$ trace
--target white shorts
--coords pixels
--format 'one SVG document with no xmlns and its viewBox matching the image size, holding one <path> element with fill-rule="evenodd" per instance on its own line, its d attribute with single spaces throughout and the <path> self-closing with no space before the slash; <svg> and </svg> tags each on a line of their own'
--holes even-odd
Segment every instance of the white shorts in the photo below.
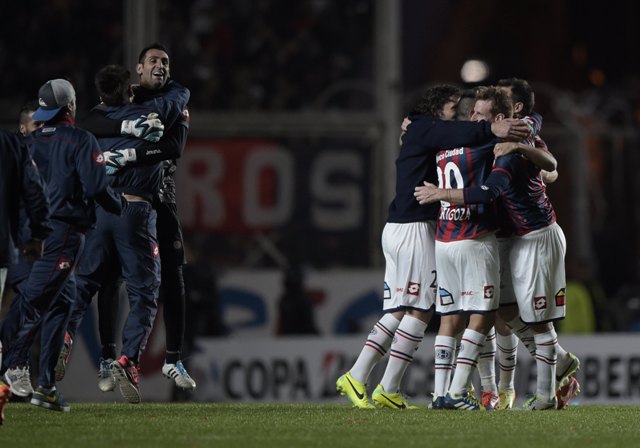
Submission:
<svg viewBox="0 0 640 448">
<path fill-rule="evenodd" d="M 436 269 L 434 252 L 435 234 L 435 222 L 416 222 L 414 223 L 386 223 L 382 233 L 382 246 L 386 263 L 384 282 L 384 292 L 383 309 L 388 312 L 408 307 L 426 311 L 433 307 L 436 294 Z"/>
<path fill-rule="evenodd" d="M 511 268 L 509 258 L 512 246 L 513 246 L 513 238 L 498 238 L 500 269 L 500 306 L 509 305 L 517 305 L 517 301 L 512 281 Z"/>
<path fill-rule="evenodd" d="M 523 236 L 514 237 L 509 259 L 511 267 L 513 287 L 516 295 L 522 321 L 526 323 L 542 323 L 564 318 L 566 311 L 565 301 L 566 289 L 566 279 L 564 262 L 566 251 L 566 241 L 562 229 L 555 223 L 547 227 L 529 233 Z"/>
<path fill-rule="evenodd" d="M 489 234 L 472 239 L 450 242 L 436 241 L 435 250 L 438 274 L 439 297 L 436 303 L 436 311 L 443 315 L 463 312 L 480 313 L 494 311 L 498 308 L 500 295 L 499 282 L 500 278 L 498 244 L 494 234 Z"/>
</svg>

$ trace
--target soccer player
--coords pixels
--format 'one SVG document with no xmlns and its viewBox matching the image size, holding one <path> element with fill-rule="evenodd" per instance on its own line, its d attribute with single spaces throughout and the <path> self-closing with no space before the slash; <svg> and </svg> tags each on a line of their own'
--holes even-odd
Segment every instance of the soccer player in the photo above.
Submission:
<svg viewBox="0 0 640 448">
<path fill-rule="evenodd" d="M 403 410 L 409 406 L 399 390 L 402 377 L 422 339 L 433 310 L 437 278 L 434 256 L 434 225 L 438 210 L 438 206 L 420 207 L 413 198 L 414 188 L 426 179 L 435 179 L 435 154 L 438 148 L 492 141 L 496 135 L 521 138 L 528 133 L 528 128 L 520 122 L 486 123 L 452 122 L 460 92 L 457 87 L 442 85 L 428 89 L 410 119 L 406 132 L 401 138 L 402 143 L 396 165 L 396 195 L 389 208 L 389 216 L 382 235 L 382 244 L 386 262 L 383 303 L 384 315 L 374 326 L 356 362 L 348 372 L 338 378 L 336 385 L 338 392 L 348 397 L 356 408 L 373 408 L 367 397 L 366 382 L 373 368 L 390 349 L 389 361 L 381 382 L 373 392 L 372 398 L 376 406 Z"/>
<path fill-rule="evenodd" d="M 155 319 L 160 281 L 160 264 L 156 231 L 156 213 L 151 204 L 154 195 L 158 193 L 162 179 L 162 165 L 158 162 L 154 164 L 130 165 L 109 178 L 112 188 L 123 195 L 128 202 L 128 206 L 122 216 L 116 219 L 98 209 L 97 226 L 87 237 L 87 255 L 80 261 L 77 277 L 78 303 L 88 303 L 105 281 L 104 274 L 111 269 L 105 269 L 113 259 L 119 260 L 122 275 L 127 287 L 130 309 L 124 328 L 122 354 L 118 359 L 103 358 L 100 364 L 99 387 L 104 391 L 112 390 L 115 384 L 106 378 L 103 364 L 108 363 L 110 372 L 118 383 L 123 396 L 131 403 L 140 403 L 139 378 L 139 359 L 144 350 Z M 95 83 L 102 102 L 94 109 L 114 120 L 134 120 L 142 115 L 148 118 L 155 114 L 165 121 L 171 120 L 171 110 L 185 106 L 189 96 L 185 87 L 173 94 L 180 98 L 178 106 L 171 101 L 157 101 L 152 110 L 149 105 L 130 104 L 129 70 L 117 65 L 108 65 L 96 73 Z M 143 141 L 126 136 L 97 139 L 108 159 L 110 153 L 124 150 L 135 151 L 131 146 L 140 146 Z M 74 334 L 75 328 L 70 328 L 70 332 Z M 115 357 L 112 352 L 106 355 Z"/>
<path fill-rule="evenodd" d="M 28 147 L 46 186 L 45 190 L 50 203 L 52 233 L 45 239 L 42 258 L 34 262 L 28 278 L 3 323 L 0 335 L 5 352 L 3 362 L 4 378 L 10 386 L 18 360 L 24 359 L 24 352 L 30 350 L 35 333 L 43 323 L 43 314 L 47 313 L 47 320 L 42 327 L 42 339 L 39 384 L 31 399 L 32 404 L 51 410 L 66 411 L 70 409 L 55 386 L 55 365 L 61 348 L 75 290 L 72 274 L 84 247 L 84 233 L 94 225 L 96 202 L 109 212 L 120 215 L 125 199 L 117 197 L 108 185 L 104 168 L 104 159 L 95 139 L 91 134 L 74 126 L 76 107 L 75 89 L 64 78 L 47 81 L 39 90 L 39 107 L 33 115 L 34 120 L 46 122 L 44 126 L 32 134 Z"/>
<path fill-rule="evenodd" d="M 565 291 L 564 258 L 566 243 L 561 229 L 555 221 L 555 213 L 546 195 L 539 168 L 521 154 L 514 153 L 497 159 L 491 174 L 482 185 L 475 185 L 462 189 L 438 188 L 431 184 L 425 187 L 418 197 L 421 203 L 443 200 L 458 204 L 489 204 L 500 196 L 509 217 L 510 230 L 515 234 L 508 252 L 508 265 L 511 271 L 511 283 L 520 311 L 522 321 L 533 329 L 536 349 L 537 379 L 537 394 L 524 405 L 526 409 L 539 410 L 556 409 L 556 363 L 560 349 L 552 322 L 565 316 Z M 487 119 L 500 119 L 494 112 L 494 104 L 499 101 L 498 90 L 492 87 L 491 95 L 476 103 L 475 111 Z M 508 153 L 517 147 L 526 153 L 535 149 L 519 143 L 501 143 L 496 146 L 496 152 Z M 555 171 L 555 159 L 547 152 L 549 165 L 544 168 L 549 171 Z M 571 356 L 567 356 L 567 364 L 571 363 Z"/>
<path fill-rule="evenodd" d="M 512 306 L 505 306 L 501 303 L 498 322 L 498 330 L 502 333 L 500 347 L 514 349 L 514 356 L 512 362 L 510 356 L 502 357 L 500 361 L 501 369 L 500 382 L 501 400 L 507 396 L 506 404 L 512 403 L 515 397 L 513 390 L 513 373 L 517 359 L 515 355 L 517 344 L 512 337 L 511 326 L 516 333 L 517 337 L 521 339 L 534 358 L 536 349 L 532 330 L 520 320 L 513 290 L 508 280 L 505 285 L 510 288 L 510 293 Z M 566 407 L 571 399 L 580 392 L 580 386 L 574 375 L 579 367 L 580 363 L 578 358 L 558 345 L 558 361 L 556 378 L 558 409 L 562 409 Z M 533 110 L 535 103 L 534 91 L 526 80 L 517 78 L 509 78 L 498 81 L 498 86 L 509 95 L 514 105 L 514 117 L 519 118 L 525 118 L 533 115 Z M 543 149 L 532 154 L 544 154 L 548 151 L 546 143 L 537 135 L 525 143 Z M 556 170 L 548 171 L 542 169 L 541 176 L 545 184 L 553 183 L 557 178 L 558 174 Z M 515 147 L 507 145 L 494 151 L 497 157 L 508 154 Z M 508 268 L 509 264 L 506 260 L 503 264 Z M 538 166 L 542 162 L 533 162 Z"/>
<path fill-rule="evenodd" d="M 181 157 L 185 144 L 189 121 L 187 105 L 174 111 L 181 116 L 172 123 L 165 123 L 167 132 L 184 133 L 184 139 L 173 144 L 171 151 L 155 154 L 145 154 L 147 160 L 164 160 L 163 179 L 159 194 L 155 196 L 153 205 L 158 214 L 157 226 L 161 263 L 161 295 L 164 305 L 164 318 L 166 333 L 166 350 L 165 363 L 162 369 L 164 375 L 174 380 L 176 386 L 185 389 L 195 389 L 196 382 L 190 377 L 181 360 L 181 355 L 185 330 L 185 288 L 183 274 L 185 259 L 183 237 L 176 204 L 175 174 L 177 169 L 177 158 Z M 152 104 L 166 96 L 174 81 L 170 80 L 170 63 L 168 51 L 164 46 L 156 43 L 148 46 L 141 51 L 136 71 L 140 77 L 140 84 L 134 91 L 134 104 Z"/>
<path fill-rule="evenodd" d="M 161 297 L 164 302 L 164 313 L 167 352 L 162 370 L 163 374 L 174 381 L 177 387 L 189 390 L 196 388 L 196 383 L 189 375 L 181 360 L 181 351 L 184 340 L 185 322 L 185 291 L 182 270 L 185 260 L 181 227 L 177 213 L 175 185 L 174 177 L 177 167 L 176 161 L 182 154 L 187 138 L 189 119 L 187 107 L 175 102 L 169 114 L 172 118 L 165 122 L 165 137 L 156 145 L 139 147 L 134 150 L 124 149 L 111 152 L 105 155 L 107 164 L 114 173 L 126 166 L 133 164 L 152 164 L 163 160 L 163 176 L 160 190 L 153 200 L 153 206 L 157 213 L 157 234 L 159 246 L 161 266 Z M 144 48 L 141 52 L 136 70 L 140 78 L 140 84 L 134 87 L 133 104 L 152 107 L 159 102 L 169 103 L 178 88 L 185 89 L 170 78 L 170 63 L 167 49 L 162 45 L 155 43 Z M 99 136 L 119 135 L 126 127 L 123 122 L 115 120 L 101 120 L 95 115 L 90 122 L 85 122 L 85 126 Z M 68 358 L 68 349 L 60 353 L 61 364 Z M 113 342 L 102 340 L 103 345 Z"/>
<path fill-rule="evenodd" d="M 437 228 L 435 248 L 439 294 L 436 309 L 441 316 L 441 325 L 435 342 L 436 362 L 436 387 L 433 407 L 440 408 L 478 410 L 481 406 L 477 399 L 466 389 L 475 368 L 486 337 L 493 325 L 499 302 L 499 273 L 498 250 L 495 234 L 497 227 L 495 212 L 491 207 L 477 206 L 459 206 L 444 198 L 441 204 Z M 461 147 L 439 151 L 436 157 L 438 169 L 438 184 L 447 191 L 481 183 L 491 171 L 495 140 L 487 144 L 475 147 Z M 503 119 L 512 116 L 512 107 L 506 95 L 496 89 L 483 88 L 478 90 L 471 120 L 480 121 L 478 105 L 494 92 L 498 97 L 494 107 L 496 115 Z M 456 362 L 457 366 L 446 396 L 442 396 L 451 371 L 456 341 L 455 336 L 463 331 L 461 346 Z"/>
</svg>

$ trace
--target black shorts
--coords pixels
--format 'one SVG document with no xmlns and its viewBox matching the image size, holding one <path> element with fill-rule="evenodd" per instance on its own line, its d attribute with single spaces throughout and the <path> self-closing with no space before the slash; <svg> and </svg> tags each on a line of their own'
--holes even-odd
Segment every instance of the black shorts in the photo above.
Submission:
<svg viewBox="0 0 640 448">
<path fill-rule="evenodd" d="M 160 253 L 161 266 L 178 266 L 186 264 L 183 237 L 180 223 L 177 212 L 177 208 L 175 203 L 167 203 L 156 200 L 153 205 L 157 212 L 157 235 Z"/>
</svg>

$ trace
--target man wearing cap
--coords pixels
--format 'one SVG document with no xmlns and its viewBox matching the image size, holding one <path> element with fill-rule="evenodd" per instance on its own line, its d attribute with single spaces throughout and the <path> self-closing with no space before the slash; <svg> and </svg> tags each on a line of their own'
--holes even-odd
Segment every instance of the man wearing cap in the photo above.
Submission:
<svg viewBox="0 0 640 448">
<path fill-rule="evenodd" d="M 11 386 L 20 367 L 17 363 L 31 347 L 36 332 L 42 326 L 42 342 L 40 364 L 39 385 L 31 399 L 32 404 L 51 410 L 68 411 L 69 407 L 55 387 L 55 366 L 64 338 L 64 332 L 75 295 L 75 286 L 72 274 L 83 249 L 85 232 L 94 226 L 96 203 L 108 212 L 120 214 L 126 201 L 115 194 L 108 185 L 103 155 L 94 136 L 88 132 L 75 127 L 76 99 L 73 84 L 63 79 L 54 79 L 45 83 L 39 90 L 39 106 L 32 118 L 45 122 L 44 126 L 33 133 L 28 141 L 28 149 L 40 172 L 50 204 L 52 233 L 45 239 L 42 258 L 33 263 L 30 274 L 15 301 L 17 305 L 11 308 L 0 330 L 0 339 L 4 347 L 4 357 L 1 370 L 6 382 Z"/>
</svg>

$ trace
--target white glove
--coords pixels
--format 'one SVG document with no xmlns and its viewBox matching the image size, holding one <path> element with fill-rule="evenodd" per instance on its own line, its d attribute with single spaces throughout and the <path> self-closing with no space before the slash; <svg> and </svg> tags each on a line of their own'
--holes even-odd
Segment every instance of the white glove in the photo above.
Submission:
<svg viewBox="0 0 640 448">
<path fill-rule="evenodd" d="M 135 120 L 123 120 L 121 126 L 121 134 L 134 136 L 151 142 L 156 142 L 160 140 L 164 131 L 164 126 L 157 113 L 149 113 L 147 116 L 143 115 L 139 118 Z"/>
<path fill-rule="evenodd" d="M 107 175 L 114 175 L 118 173 L 127 163 L 136 162 L 136 153 L 135 148 L 126 148 L 124 149 L 120 149 L 113 151 L 107 151 L 103 152 L 104 159 L 105 159 Z"/>
</svg>

